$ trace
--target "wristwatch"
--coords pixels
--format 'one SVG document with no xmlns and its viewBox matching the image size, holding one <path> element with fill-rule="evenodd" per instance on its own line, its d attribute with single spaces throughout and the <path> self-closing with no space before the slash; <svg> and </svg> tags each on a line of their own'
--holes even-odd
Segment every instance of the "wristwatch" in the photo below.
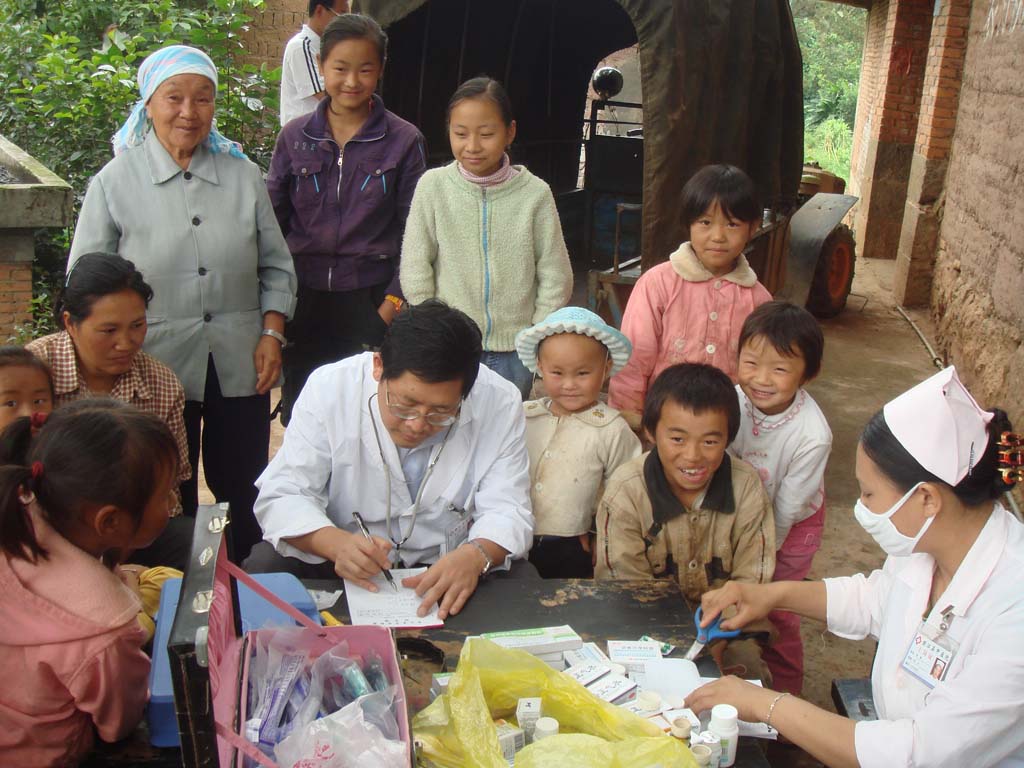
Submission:
<svg viewBox="0 0 1024 768">
<path fill-rule="evenodd" d="M 486 576 L 492 568 L 493 564 L 490 557 L 482 545 L 476 540 L 471 540 L 466 542 L 477 548 L 484 557 L 485 559 L 485 564 L 479 576 L 482 577 Z"/>
<path fill-rule="evenodd" d="M 286 347 L 288 344 L 286 337 L 281 333 L 271 328 L 267 328 L 262 331 L 262 336 L 268 336 L 275 339 L 281 344 L 282 348 Z"/>
</svg>

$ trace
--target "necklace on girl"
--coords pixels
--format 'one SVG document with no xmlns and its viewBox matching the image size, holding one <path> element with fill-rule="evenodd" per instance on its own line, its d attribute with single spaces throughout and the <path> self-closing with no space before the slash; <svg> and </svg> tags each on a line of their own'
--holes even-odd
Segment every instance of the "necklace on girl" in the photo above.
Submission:
<svg viewBox="0 0 1024 768">
<path fill-rule="evenodd" d="M 766 431 L 770 431 L 778 428 L 792 420 L 800 411 L 806 399 L 806 393 L 801 389 L 794 405 L 790 409 L 786 416 L 775 422 L 769 422 L 770 416 L 766 415 L 759 418 L 755 413 L 752 405 L 749 399 L 745 399 L 745 406 L 752 423 L 752 435 L 759 436 L 762 430 Z"/>
</svg>

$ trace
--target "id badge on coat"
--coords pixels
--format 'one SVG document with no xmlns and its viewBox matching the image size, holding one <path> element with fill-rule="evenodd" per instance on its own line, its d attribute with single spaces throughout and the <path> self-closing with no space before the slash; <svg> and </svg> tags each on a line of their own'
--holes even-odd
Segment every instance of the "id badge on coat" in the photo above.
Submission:
<svg viewBox="0 0 1024 768">
<path fill-rule="evenodd" d="M 943 629 L 935 628 L 926 621 L 920 625 L 911 642 L 901 666 L 905 670 L 922 682 L 929 688 L 944 680 L 952 661 L 958 650 L 958 643 L 947 635 Z"/>
<path fill-rule="evenodd" d="M 458 507 L 454 504 L 448 503 L 445 508 L 446 513 L 454 515 L 456 519 L 445 527 L 443 541 L 440 554 L 443 556 L 453 551 L 467 541 L 473 518 L 463 509 Z"/>
</svg>

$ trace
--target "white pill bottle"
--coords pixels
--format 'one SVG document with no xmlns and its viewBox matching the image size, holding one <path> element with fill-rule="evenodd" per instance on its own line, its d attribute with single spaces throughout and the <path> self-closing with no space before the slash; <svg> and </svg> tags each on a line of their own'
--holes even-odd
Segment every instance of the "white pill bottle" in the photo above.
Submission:
<svg viewBox="0 0 1024 768">
<path fill-rule="evenodd" d="M 720 704 L 712 707 L 712 716 L 708 729 L 720 738 L 722 754 L 719 764 L 720 768 L 727 768 L 734 765 L 738 741 L 738 712 L 734 706 L 727 704 Z"/>
</svg>

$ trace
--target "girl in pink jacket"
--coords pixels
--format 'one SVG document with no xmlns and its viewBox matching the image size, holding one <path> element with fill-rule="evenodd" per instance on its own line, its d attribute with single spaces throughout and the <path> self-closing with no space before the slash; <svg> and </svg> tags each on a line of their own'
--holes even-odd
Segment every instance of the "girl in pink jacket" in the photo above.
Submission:
<svg viewBox="0 0 1024 768">
<path fill-rule="evenodd" d="M 103 399 L 75 401 L 49 416 L 34 438 L 31 430 L 42 419 L 21 417 L 3 432 L 0 473 L 0 681 L 0 765 L 30 767 L 75 765 L 91 747 L 94 729 L 104 741 L 117 741 L 137 726 L 148 698 L 149 658 L 143 653 L 144 632 L 138 621 L 139 599 L 111 570 L 134 550 L 149 545 L 165 527 L 175 502 L 178 450 L 174 438 L 162 420 L 116 401 Z"/>
<path fill-rule="evenodd" d="M 633 345 L 633 354 L 626 366 L 609 381 L 609 403 L 637 425 L 648 386 L 663 369 L 680 362 L 714 364 L 736 381 L 738 341 L 743 322 L 756 306 L 771 300 L 771 295 L 759 281 L 742 253 L 760 223 L 761 211 L 753 181 L 741 170 L 731 165 L 706 165 L 689 180 L 683 189 L 682 212 L 691 236 L 663 263 L 644 272 L 634 288 L 623 316 L 622 329 Z"/>
</svg>

